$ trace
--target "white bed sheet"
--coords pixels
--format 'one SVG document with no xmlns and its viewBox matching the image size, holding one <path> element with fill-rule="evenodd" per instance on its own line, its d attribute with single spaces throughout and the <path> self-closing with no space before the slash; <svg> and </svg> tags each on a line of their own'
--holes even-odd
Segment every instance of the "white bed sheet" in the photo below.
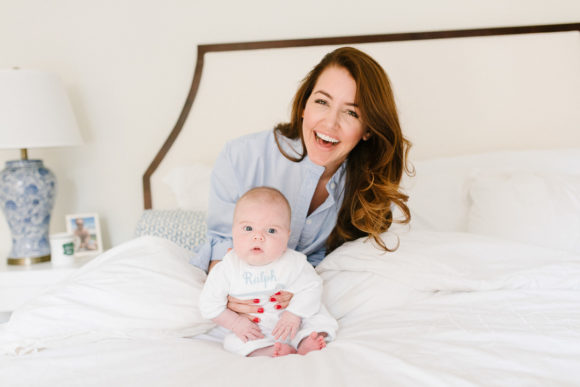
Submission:
<svg viewBox="0 0 580 387">
<path fill-rule="evenodd" d="M 118 338 L 52 348 L 28 355 L 0 357 L 0 381 L 7 386 L 187 386 L 196 385 L 219 386 L 313 385 L 321 386 L 496 385 L 578 385 L 580 375 L 580 255 L 462 233 L 412 232 L 401 236 L 401 247 L 395 254 L 379 255 L 372 244 L 361 240 L 344 244 L 317 268 L 325 280 L 325 302 L 340 324 L 337 339 L 324 350 L 303 356 L 292 355 L 281 358 L 246 358 L 226 352 L 219 343 L 197 338 L 132 339 Z"/>
</svg>

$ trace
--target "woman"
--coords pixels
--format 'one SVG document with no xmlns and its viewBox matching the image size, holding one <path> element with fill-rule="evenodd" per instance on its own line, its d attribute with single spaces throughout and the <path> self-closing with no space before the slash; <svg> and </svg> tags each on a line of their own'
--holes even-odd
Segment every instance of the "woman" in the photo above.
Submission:
<svg viewBox="0 0 580 387">
<path fill-rule="evenodd" d="M 287 197 L 292 208 L 291 234 L 288 246 L 305 254 L 314 267 L 330 252 L 345 242 L 365 236 L 371 237 L 382 250 L 392 251 L 379 236 L 391 226 L 393 206 L 399 207 L 404 216 L 400 223 L 409 223 L 410 215 L 406 202 L 407 196 L 398 191 L 403 171 L 408 171 L 406 163 L 410 142 L 402 135 L 392 91 L 386 74 L 380 65 L 368 55 L 354 48 L 344 47 L 327 54 L 303 81 L 294 98 L 290 122 L 278 125 L 274 130 L 245 136 L 228 143 L 216 161 L 212 177 L 208 218 L 208 242 L 200 249 L 198 258 L 203 262 L 209 262 L 209 270 L 220 260 L 231 246 L 231 221 L 235 202 L 247 190 L 256 186 L 270 186 L 278 189 Z M 232 298 L 227 307 L 241 314 L 258 312 L 257 306 Z M 283 309 L 293 296 L 288 293 L 272 295 Z"/>
</svg>

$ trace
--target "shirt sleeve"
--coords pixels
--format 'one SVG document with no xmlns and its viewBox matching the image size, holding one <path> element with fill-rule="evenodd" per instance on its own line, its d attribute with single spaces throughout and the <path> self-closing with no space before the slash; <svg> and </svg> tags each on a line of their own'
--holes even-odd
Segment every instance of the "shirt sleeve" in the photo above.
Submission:
<svg viewBox="0 0 580 387">
<path fill-rule="evenodd" d="M 229 291 L 230 284 L 227 272 L 228 262 L 220 262 L 209 273 L 201 293 L 199 301 L 199 307 L 202 317 L 206 319 L 212 319 L 220 315 L 227 308 L 227 298 Z"/>
<path fill-rule="evenodd" d="M 325 258 L 326 253 L 326 249 L 324 247 L 317 250 L 310 254 L 308 254 L 307 259 L 310 264 L 315 267 Z"/>
<path fill-rule="evenodd" d="M 310 317 L 319 311 L 321 305 L 322 291 L 322 280 L 312 266 L 303 258 L 300 263 L 301 265 L 295 280 L 286 290 L 294 294 L 287 309 L 290 312 L 300 317 L 305 318 Z"/>
</svg>

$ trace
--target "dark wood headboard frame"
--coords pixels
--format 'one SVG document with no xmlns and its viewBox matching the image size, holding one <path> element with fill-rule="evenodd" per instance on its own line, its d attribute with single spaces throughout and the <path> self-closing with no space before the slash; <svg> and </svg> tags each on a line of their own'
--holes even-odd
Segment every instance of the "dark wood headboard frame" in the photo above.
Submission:
<svg viewBox="0 0 580 387">
<path fill-rule="evenodd" d="M 151 177 L 158 167 L 176 140 L 184 125 L 196 96 L 202 76 L 205 53 L 216 52 L 299 47 L 330 45 L 342 45 L 370 43 L 454 38 L 491 36 L 572 31 L 576 30 L 580 32 L 580 23 L 564 24 L 524 26 L 440 31 L 404 33 L 335 37 L 304 39 L 247 42 L 198 45 L 196 65 L 192 82 L 185 104 L 173 129 L 149 166 L 143 176 L 144 209 L 152 209 Z"/>
</svg>

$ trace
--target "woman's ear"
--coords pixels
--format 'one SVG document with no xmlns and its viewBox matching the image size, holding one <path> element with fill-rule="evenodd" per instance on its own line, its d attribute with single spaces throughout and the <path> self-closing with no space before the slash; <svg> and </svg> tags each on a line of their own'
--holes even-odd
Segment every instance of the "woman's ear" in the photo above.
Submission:
<svg viewBox="0 0 580 387">
<path fill-rule="evenodd" d="M 362 137 L 363 141 L 367 141 L 371 136 L 371 132 L 370 131 L 366 131 L 363 135 Z"/>
</svg>

